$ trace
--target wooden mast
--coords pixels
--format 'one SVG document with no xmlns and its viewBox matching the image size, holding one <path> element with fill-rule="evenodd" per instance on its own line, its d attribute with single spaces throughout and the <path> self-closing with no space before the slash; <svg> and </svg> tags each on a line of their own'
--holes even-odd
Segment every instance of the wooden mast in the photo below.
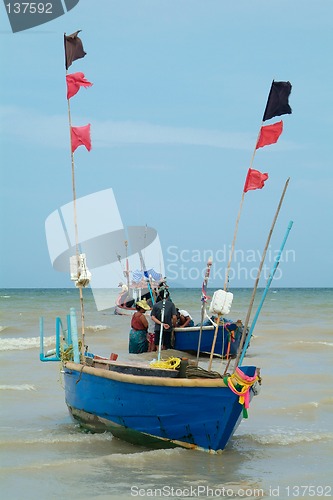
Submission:
<svg viewBox="0 0 333 500">
<path fill-rule="evenodd" d="M 81 317 L 81 335 L 82 341 L 81 350 L 81 354 L 84 354 L 85 344 L 85 325 L 84 310 L 83 293 L 82 289 L 84 285 L 82 281 L 80 283 L 81 265 L 79 246 L 78 226 L 77 221 L 77 207 L 76 202 L 77 198 L 76 194 L 75 173 L 75 168 L 73 147 L 72 140 L 72 127 L 70 103 L 70 98 L 67 96 L 69 129 L 70 141 L 71 163 L 72 193 L 73 195 L 73 213 L 75 237 L 75 251 L 77 274 L 76 285 L 79 289 Z M 71 60 L 68 65 L 67 52 L 66 33 L 64 33 L 65 66 L 66 72 L 66 78 L 68 74 L 68 68 L 72 63 L 75 60 L 79 58 L 84 57 L 85 53 L 80 40 L 81 48 L 78 52 L 71 54 Z M 79 32 L 78 30 L 75 34 L 76 38 Z"/>
<path fill-rule="evenodd" d="M 77 201 L 76 192 L 75 173 L 75 169 L 74 154 L 72 148 L 72 136 L 71 132 L 72 126 L 71 118 L 70 101 L 71 100 L 67 99 L 68 107 L 68 115 L 69 125 L 70 139 L 71 161 L 71 173 L 72 183 L 73 205 L 74 228 L 75 234 L 75 240 L 76 262 L 78 275 L 77 278 L 79 281 L 80 265 L 80 261 L 79 240 L 78 233 L 77 212 L 76 199 Z M 85 353 L 84 352 L 85 340 L 85 327 L 84 306 L 82 284 L 78 283 L 80 301 L 81 321 L 81 339 L 82 337 L 81 354 Z M 66 70 L 66 75 L 68 74 L 68 70 Z"/>
<path fill-rule="evenodd" d="M 129 277 L 130 273 L 129 269 L 128 252 L 128 242 L 126 239 L 124 243 L 125 244 L 125 248 L 126 270 L 125 272 L 127 284 L 128 292 L 129 294 L 130 288 L 130 279 Z"/>
<path fill-rule="evenodd" d="M 278 206 L 270 229 L 268 236 L 259 267 L 251 298 L 245 321 L 242 335 L 234 365 L 234 370 L 238 365 L 242 350 L 246 336 L 247 330 L 254 301 L 262 269 L 265 258 L 270 241 L 274 228 L 284 197 L 289 183 L 290 178 L 288 178 L 285 184 Z"/>
<path fill-rule="evenodd" d="M 242 210 L 245 197 L 245 193 L 243 188 L 243 190 L 241 200 L 235 225 L 234 234 L 230 253 L 225 276 L 224 289 L 226 291 L 228 287 L 229 277 L 232 260 L 235 247 L 236 237 L 237 239 L 238 227 L 240 218 Z M 251 169 L 252 168 L 256 152 L 256 146 L 255 147 L 252 156 L 249 169 Z M 260 135 L 261 127 L 260 127 L 257 138 L 256 144 L 257 144 Z"/>
<path fill-rule="evenodd" d="M 210 274 L 211 267 L 213 263 L 212 257 L 209 257 L 207 263 L 206 270 L 202 286 L 201 303 L 201 318 L 199 335 L 197 351 L 197 356 L 196 358 L 198 364 L 199 360 L 201 342 L 203 325 L 203 323 L 205 314 L 207 298 L 208 298 L 206 294 L 207 290 L 207 287 Z"/>
</svg>

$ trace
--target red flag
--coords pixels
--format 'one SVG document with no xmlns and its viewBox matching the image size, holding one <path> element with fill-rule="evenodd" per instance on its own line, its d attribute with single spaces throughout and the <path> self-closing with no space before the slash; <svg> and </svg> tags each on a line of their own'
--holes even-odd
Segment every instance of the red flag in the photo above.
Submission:
<svg viewBox="0 0 333 500">
<path fill-rule="evenodd" d="M 78 146 L 83 145 L 87 148 L 88 151 L 92 150 L 91 149 L 90 127 L 90 124 L 88 124 L 88 125 L 80 127 L 71 127 L 71 132 L 72 152 L 74 152 L 77 148 Z"/>
<path fill-rule="evenodd" d="M 256 147 L 256 149 L 275 143 L 276 143 L 283 130 L 283 124 L 282 119 L 281 121 L 271 125 L 263 126 L 261 127 L 260 132 L 259 138 Z"/>
<path fill-rule="evenodd" d="M 94 85 L 90 82 L 86 80 L 85 76 L 82 72 L 79 72 L 75 73 L 66 75 L 67 89 L 67 99 L 69 99 L 75 95 L 79 90 L 81 86 L 86 87 L 88 87 Z"/>
<path fill-rule="evenodd" d="M 249 190 L 263 189 L 265 181 L 269 178 L 267 173 L 262 173 L 256 170 L 249 168 L 244 187 L 243 191 L 245 193 Z"/>
</svg>

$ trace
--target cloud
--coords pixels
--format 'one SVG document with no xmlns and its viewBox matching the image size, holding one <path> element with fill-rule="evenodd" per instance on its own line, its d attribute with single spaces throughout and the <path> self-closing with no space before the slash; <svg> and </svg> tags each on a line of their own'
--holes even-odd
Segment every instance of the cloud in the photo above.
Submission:
<svg viewBox="0 0 333 500">
<path fill-rule="evenodd" d="M 107 122 L 97 122 L 94 126 L 94 132 L 96 144 L 102 147 L 118 146 L 126 144 L 158 144 L 204 146 L 217 148 L 232 149 L 249 149 L 254 146 L 250 134 L 228 133 L 216 130 L 198 129 L 187 127 L 172 127 L 142 122 L 133 122 L 129 121 L 123 122 L 105 121 Z"/>
<path fill-rule="evenodd" d="M 109 148 L 127 145 L 176 145 L 201 146 L 215 148 L 243 150 L 252 150 L 256 139 L 253 133 L 225 132 L 219 130 L 184 127 L 173 127 L 144 122 L 102 120 L 90 119 L 76 116 L 74 126 L 81 126 L 91 122 L 91 134 L 93 148 Z M 2 107 L 0 111 L 0 123 L 6 124 L 1 132 L 3 139 L 18 140 L 42 147 L 61 148 L 68 147 L 69 136 L 68 127 L 68 117 L 64 115 L 47 115 L 26 108 Z"/>
<path fill-rule="evenodd" d="M 32 109 L 13 107 L 0 107 L 0 122 L 1 126 L 0 130 L 3 141 L 8 140 L 15 141 L 15 145 L 19 141 L 31 144 L 33 146 L 46 147 L 48 148 L 53 147 L 57 148 L 69 147 L 69 137 L 68 118 L 64 115 L 59 115 L 49 116 L 39 113 Z"/>
</svg>

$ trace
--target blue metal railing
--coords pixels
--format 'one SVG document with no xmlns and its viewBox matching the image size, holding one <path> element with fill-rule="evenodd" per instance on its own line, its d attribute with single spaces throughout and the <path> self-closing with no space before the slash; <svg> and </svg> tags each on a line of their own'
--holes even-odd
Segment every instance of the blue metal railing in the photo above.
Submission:
<svg viewBox="0 0 333 500">
<path fill-rule="evenodd" d="M 61 319 L 58 316 L 56 319 L 55 348 L 45 352 L 44 345 L 44 318 L 40 317 L 40 361 L 44 362 L 55 361 L 61 361 L 61 341 L 63 338 L 63 348 L 66 349 L 73 344 L 74 362 L 80 363 L 80 355 L 78 343 L 78 335 L 75 309 L 71 307 L 70 313 L 67 317 L 67 329 L 64 329 Z"/>
</svg>

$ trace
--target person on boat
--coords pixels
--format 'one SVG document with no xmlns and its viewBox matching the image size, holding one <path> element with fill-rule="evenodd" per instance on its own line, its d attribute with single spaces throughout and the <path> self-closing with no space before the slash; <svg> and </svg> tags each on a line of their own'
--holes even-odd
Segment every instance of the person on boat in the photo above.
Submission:
<svg viewBox="0 0 333 500">
<path fill-rule="evenodd" d="M 162 333 L 163 349 L 168 349 L 172 348 L 172 335 L 173 329 L 176 325 L 177 319 L 177 313 L 176 308 L 174 304 L 170 299 L 169 292 L 165 288 L 160 296 L 160 300 L 156 301 L 151 312 L 151 317 L 155 324 L 154 333 L 154 338 L 155 346 L 159 345 L 161 326 L 162 324 Z M 163 316 L 163 324 L 161 322 Z"/>
<path fill-rule="evenodd" d="M 128 286 L 122 282 L 121 281 L 118 285 L 118 287 L 122 287 L 121 288 L 120 304 L 125 304 L 126 300 L 127 299 L 129 290 L 128 291 Z"/>
<path fill-rule="evenodd" d="M 144 298 L 136 303 L 136 311 L 133 315 L 131 319 L 131 329 L 129 335 L 129 353 L 139 354 L 148 351 L 148 321 L 145 316 L 145 312 L 151 309 Z"/>
<path fill-rule="evenodd" d="M 180 327 L 184 328 L 187 327 L 192 327 L 194 326 L 194 322 L 188 311 L 181 309 L 177 309 L 177 326 Z"/>
</svg>

